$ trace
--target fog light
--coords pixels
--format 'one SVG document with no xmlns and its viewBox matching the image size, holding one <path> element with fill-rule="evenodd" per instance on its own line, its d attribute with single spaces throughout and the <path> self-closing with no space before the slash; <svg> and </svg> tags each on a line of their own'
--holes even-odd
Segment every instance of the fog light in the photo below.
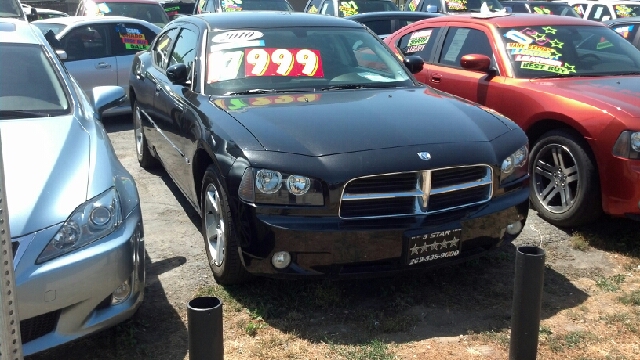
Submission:
<svg viewBox="0 0 640 360">
<path fill-rule="evenodd" d="M 111 303 L 112 305 L 116 305 L 121 303 L 125 301 L 130 296 L 132 288 L 130 285 L 130 282 L 131 281 L 127 280 L 119 286 L 112 294 L 112 299 Z"/>
<path fill-rule="evenodd" d="M 522 222 L 520 221 L 518 221 L 511 224 L 507 225 L 506 230 L 507 233 L 511 235 L 516 235 L 520 233 L 523 227 Z"/>
<path fill-rule="evenodd" d="M 291 257 L 289 253 L 285 251 L 281 251 L 276 253 L 275 253 L 272 258 L 272 264 L 275 268 L 279 269 L 283 269 L 289 266 L 289 265 L 291 261 Z"/>
</svg>

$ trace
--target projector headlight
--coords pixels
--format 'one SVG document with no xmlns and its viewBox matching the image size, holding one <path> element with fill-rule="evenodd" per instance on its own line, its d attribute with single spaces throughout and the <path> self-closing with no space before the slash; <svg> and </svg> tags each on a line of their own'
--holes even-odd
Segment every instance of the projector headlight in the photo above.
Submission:
<svg viewBox="0 0 640 360">
<path fill-rule="evenodd" d="M 307 177 L 302 175 L 282 173 L 278 171 L 267 169 L 259 169 L 247 168 L 243 176 L 239 189 L 239 195 L 241 199 L 247 202 L 264 204 L 305 205 L 316 206 L 320 206 L 324 205 L 323 189 L 321 181 Z"/>
</svg>

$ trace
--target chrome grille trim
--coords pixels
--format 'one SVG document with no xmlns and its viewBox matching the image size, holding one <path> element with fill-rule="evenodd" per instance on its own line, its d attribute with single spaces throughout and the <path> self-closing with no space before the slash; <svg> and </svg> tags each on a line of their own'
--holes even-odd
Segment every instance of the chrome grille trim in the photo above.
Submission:
<svg viewBox="0 0 640 360">
<path fill-rule="evenodd" d="M 351 179 L 344 186 L 339 208 L 339 217 L 343 219 L 369 219 L 395 217 L 411 215 L 422 215 L 435 214 L 464 208 L 481 204 L 490 200 L 493 195 L 493 172 L 491 166 L 484 164 L 466 166 L 452 167 L 402 173 L 393 173 L 367 176 Z M 358 201 L 376 200 L 398 198 L 409 198 L 414 197 L 412 212 L 393 213 L 381 215 L 349 216 L 343 217 L 343 208 L 345 204 L 354 204 Z M 415 190 L 409 191 L 386 192 L 349 193 L 348 190 L 350 184 L 361 179 L 366 179 L 374 177 L 384 178 L 386 176 L 400 175 L 398 174 L 415 174 Z M 473 189 L 473 188 L 486 187 L 486 196 L 483 195 L 480 200 L 439 209 L 429 209 L 429 198 L 434 195 L 449 194 L 455 197 L 455 192 Z M 470 181 L 433 188 L 432 187 L 432 179 L 437 176 L 438 171 L 444 170 L 461 169 L 464 168 L 478 168 L 478 173 L 482 170 L 484 175 L 474 181 Z"/>
</svg>

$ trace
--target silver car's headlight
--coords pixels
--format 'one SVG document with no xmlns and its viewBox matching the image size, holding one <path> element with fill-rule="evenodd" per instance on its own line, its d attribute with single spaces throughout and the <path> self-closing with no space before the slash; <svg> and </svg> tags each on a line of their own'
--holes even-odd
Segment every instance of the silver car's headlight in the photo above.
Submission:
<svg viewBox="0 0 640 360">
<path fill-rule="evenodd" d="M 300 205 L 320 206 L 324 205 L 324 200 L 322 187 L 322 183 L 318 180 L 301 175 L 289 174 L 282 173 L 278 171 L 267 169 L 258 169 L 248 168 L 243 175 L 239 191 L 240 198 L 247 202 L 267 204 Z"/>
<path fill-rule="evenodd" d="M 500 176 L 501 182 L 505 182 L 507 179 L 511 179 L 515 180 L 527 174 L 528 168 L 525 166 L 527 162 L 528 156 L 528 146 L 526 145 L 517 150 L 506 158 L 503 161 L 500 168 L 501 172 Z"/>
<path fill-rule="evenodd" d="M 620 135 L 615 144 L 613 148 L 613 155 L 621 157 L 628 159 L 640 159 L 640 132 L 623 131 Z"/>
<path fill-rule="evenodd" d="M 47 261 L 82 247 L 106 236 L 118 228 L 122 221 L 122 211 L 118 194 L 114 187 L 110 189 L 84 203 L 73 212 L 50 241 L 37 259 L 36 263 L 40 264 Z"/>
</svg>

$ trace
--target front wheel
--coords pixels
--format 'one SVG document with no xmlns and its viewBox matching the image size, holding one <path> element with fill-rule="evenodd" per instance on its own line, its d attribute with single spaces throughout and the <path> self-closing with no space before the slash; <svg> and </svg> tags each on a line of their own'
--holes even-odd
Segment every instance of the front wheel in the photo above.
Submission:
<svg viewBox="0 0 640 360">
<path fill-rule="evenodd" d="M 152 169 L 158 165 L 158 160 L 154 157 L 149 149 L 147 141 L 144 132 L 141 119 L 142 113 L 137 101 L 134 102 L 133 115 L 134 131 L 136 152 L 137 158 L 141 167 L 145 169 Z"/>
<path fill-rule="evenodd" d="M 564 227 L 571 227 L 585 224 L 598 218 L 601 214 L 601 195 L 597 170 L 589 148 L 583 138 L 573 132 L 565 130 L 553 130 L 543 135 L 533 146 L 530 157 L 530 172 L 532 179 L 530 183 L 530 196 L 533 207 L 543 219 L 554 225 Z"/>
<path fill-rule="evenodd" d="M 202 230 L 205 243 L 206 254 L 216 282 L 223 285 L 228 285 L 241 283 L 249 280 L 249 274 L 244 267 L 241 261 L 238 243 L 231 212 L 228 203 L 228 197 L 214 166 L 210 165 L 206 170 L 203 178 L 201 196 Z"/>
</svg>

